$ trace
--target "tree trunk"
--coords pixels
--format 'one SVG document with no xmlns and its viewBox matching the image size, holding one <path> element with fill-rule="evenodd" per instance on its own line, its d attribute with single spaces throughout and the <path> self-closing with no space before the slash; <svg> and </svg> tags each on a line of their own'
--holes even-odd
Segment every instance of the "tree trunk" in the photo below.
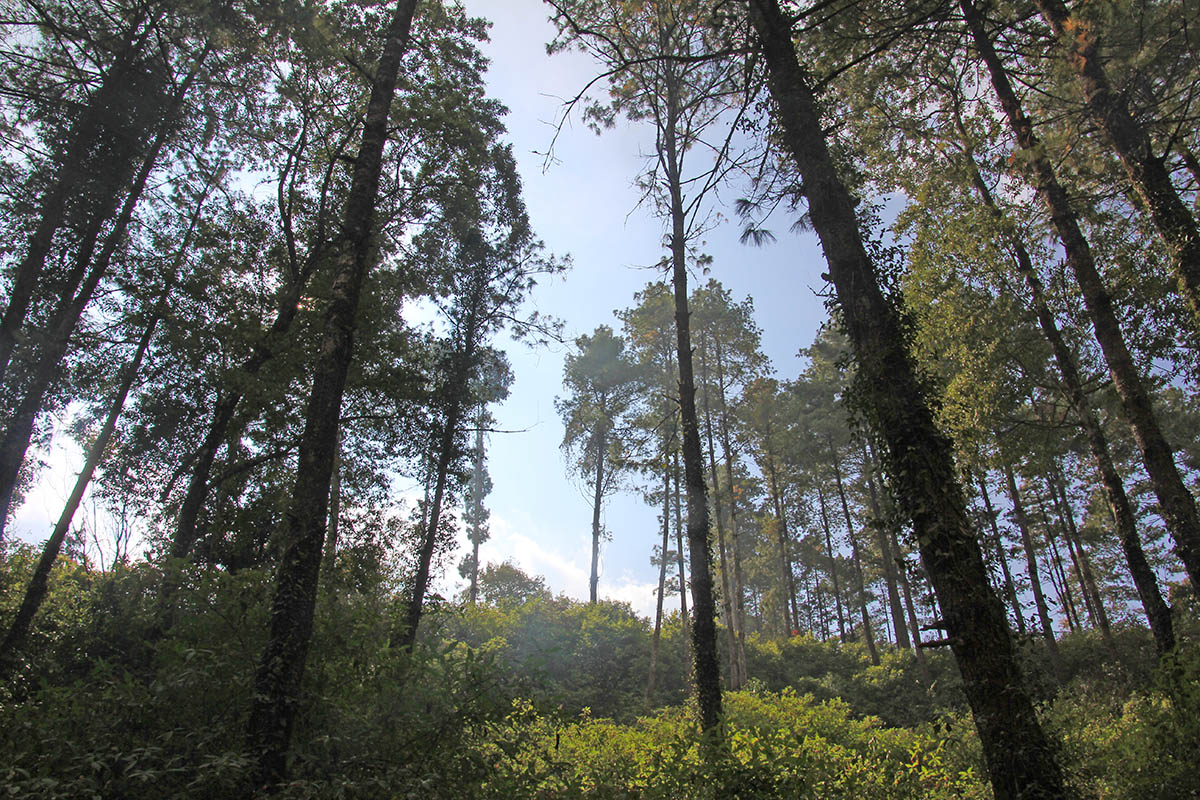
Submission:
<svg viewBox="0 0 1200 800">
<path fill-rule="evenodd" d="M 911 648 L 911 641 L 904 620 L 904 610 L 897 583 L 896 564 L 890 541 L 885 531 L 872 465 L 873 457 L 864 441 L 862 451 L 864 470 L 875 525 L 876 539 L 880 552 L 892 619 L 892 625 L 898 647 L 906 650 Z"/>
<path fill-rule="evenodd" d="M 880 662 L 868 609 L 865 583 L 855 535 L 846 495 L 842 481 L 839 460 L 831 439 L 828 440 L 834 469 L 835 479 L 849 539 L 858 595 L 865 642 L 873 665 L 878 666 Z"/>
<path fill-rule="evenodd" d="M 100 282 L 107 273 L 113 257 L 124 237 L 165 141 L 165 132 L 161 131 L 154 145 L 144 158 L 139 172 L 98 253 L 92 259 L 90 249 L 78 253 L 75 271 L 83 279 L 76 293 L 64 295 L 44 330 L 46 340 L 36 356 L 29 379 L 23 388 L 22 398 L 6 428 L 0 446 L 0 543 L 3 539 L 12 497 L 23 461 L 32 437 L 35 421 L 51 385 L 60 375 L 63 359 L 84 312 Z"/>
<path fill-rule="evenodd" d="M 454 439 L 462 414 L 463 398 L 465 394 L 469 377 L 466 373 L 471 357 L 469 353 L 463 356 L 463 363 L 455 368 L 461 370 L 450 382 L 450 399 L 439 440 L 432 497 L 428 504 L 422 539 L 406 609 L 404 628 L 397 638 L 397 646 L 404 651 L 411 651 L 416 641 L 420 620 L 423 613 L 425 594 L 428 588 L 432 561 L 439 538 L 438 534 L 449 475 L 449 469 L 454 450 Z"/>
<path fill-rule="evenodd" d="M 34 618 L 47 592 L 49 575 L 94 472 L 99 466 L 151 341 L 157 324 L 165 310 L 167 296 L 173 283 L 173 278 L 167 284 L 143 332 L 131 361 L 127 364 L 104 421 L 87 453 L 84 465 L 51 535 L 45 545 L 21 604 L 0 647 L 0 677 L 9 674 Z"/>
<path fill-rule="evenodd" d="M 680 410 L 682 430 L 682 451 L 687 499 L 687 525 L 693 607 L 692 646 L 696 692 L 702 730 L 709 735 L 718 736 L 722 707 L 715 620 L 716 613 L 712 579 L 707 494 L 703 472 L 703 460 L 696 407 L 688 301 L 685 224 L 676 130 L 678 87 L 669 85 L 667 130 L 664 137 L 672 229 L 669 239 L 676 328 Z"/>
<path fill-rule="evenodd" d="M 1014 582 L 1009 568 L 1007 555 L 1002 536 L 997 523 L 997 512 L 994 510 L 984 476 L 981 473 L 978 477 L 978 483 L 990 526 L 997 559 L 1002 571 L 1005 591 L 1015 615 L 1019 631 L 1022 636 L 1026 635 L 1027 629 L 1022 607 L 1016 591 Z"/>
<path fill-rule="evenodd" d="M 1069 630 L 1073 632 L 1082 628 L 1081 621 L 1075 601 L 1056 540 L 1053 534 L 1053 529 L 1043 506 L 1039 511 L 1042 520 L 1044 537 L 1051 562 L 1051 581 L 1059 598 L 1059 605 L 1063 610 L 1067 620 Z"/>
<path fill-rule="evenodd" d="M 1156 155 L 1148 133 L 1132 114 L 1122 93 L 1112 87 L 1100 55 L 1098 38 L 1090 23 L 1079 17 L 1071 17 L 1063 0 L 1036 0 L 1036 5 L 1067 51 L 1067 62 L 1077 75 L 1088 110 L 1116 151 L 1130 181 L 1149 212 L 1154 225 L 1166 245 L 1179 285 L 1180 292 L 1194 316 L 1193 325 L 1200 331 L 1200 235 L 1194 218 L 1171 181 L 1165 158 Z"/>
<path fill-rule="evenodd" d="M 819 485 L 817 485 L 820 515 L 825 536 L 829 566 L 829 571 L 832 583 L 839 630 L 839 639 L 844 644 L 846 640 L 846 632 L 845 619 L 842 608 L 840 587 L 837 575 L 836 560 L 831 538 L 831 527 L 829 523 L 827 509 L 823 491 Z"/>
<path fill-rule="evenodd" d="M 341 499 L 341 450 L 339 433 L 338 442 L 335 447 L 331 479 L 329 510 L 324 554 L 322 558 L 327 581 L 334 570 L 338 543 L 339 522 Z"/>
<path fill-rule="evenodd" d="M 1091 596 L 1091 601 L 1096 617 L 1096 621 L 1105 637 L 1111 640 L 1111 624 L 1088 557 L 1078 533 L 1071 504 L 1066 493 L 1065 482 L 1062 477 L 1061 469 L 1055 464 L 1056 475 L 1050 480 L 1051 488 L 1060 517 L 1065 524 L 1065 533 L 1068 543 L 1072 545 L 1073 555 L 1076 559 L 1083 583 L 1085 593 Z"/>
<path fill-rule="evenodd" d="M 1002 606 L 990 588 L 979 547 L 971 531 L 948 440 L 937 428 L 924 390 L 907 353 L 897 314 L 880 290 L 878 277 L 863 245 L 850 194 L 839 179 L 826 143 L 807 75 L 797 60 L 790 24 L 775 0 L 747 0 L 780 124 L 780 142 L 794 160 L 800 174 L 813 225 L 821 241 L 846 329 L 853 347 L 863 393 L 860 401 L 887 447 L 889 473 L 894 477 L 902 511 L 911 519 L 921 555 L 939 597 L 952 648 L 959 665 L 965 693 L 972 709 L 996 798 L 1058 798 L 1064 795 L 1064 779 L 1040 726 L 1017 664 Z"/>
<path fill-rule="evenodd" d="M 709 473 L 712 489 L 711 497 L 714 508 L 722 585 L 722 600 L 727 628 L 727 645 L 729 664 L 729 689 L 734 690 L 740 689 L 741 681 L 737 651 L 737 621 L 733 604 L 734 590 L 729 568 L 731 560 L 726 542 L 723 510 L 720 496 L 714 444 L 712 415 L 709 400 L 709 379 L 707 367 L 707 353 L 706 340 L 702 339 L 701 353 L 702 395 Z"/>
<path fill-rule="evenodd" d="M 719 407 L 719 421 L 726 478 L 729 494 L 729 503 L 731 550 L 733 569 L 733 610 L 736 617 L 736 638 L 737 688 L 741 688 L 748 679 L 745 648 L 745 620 L 744 581 L 741 561 L 736 496 L 734 489 L 733 454 L 729 432 L 728 409 L 725 394 L 724 374 L 721 341 L 714 331 L 713 339 Z"/>
<path fill-rule="evenodd" d="M 7 305 L 0 321 L 0 385 L 4 381 L 34 294 L 43 277 L 44 268 L 56 233 L 73 221 L 89 232 L 83 238 L 95 238 L 105 221 L 115 210 L 119 196 L 132 176 L 143 141 L 157 121 L 158 113 L 141 114 L 148 126 L 134 131 L 125 126 L 122 117 L 132 111 L 130 103 L 154 107 L 161 99 L 161 91 L 143 84 L 154 79 L 134 53 L 130 50 L 120 54 L 72 126 L 64 148 L 55 160 L 55 172 L 46 191 L 42 196 L 36 225 L 14 274 Z M 105 164 L 96 164 L 96 152 L 105 141 L 118 143 L 116 149 L 106 149 Z M 61 292 L 67 298 L 73 289 Z"/>
<path fill-rule="evenodd" d="M 668 461 L 668 443 L 664 438 L 663 447 L 663 496 L 662 539 L 658 585 L 656 597 L 656 609 L 654 627 L 651 643 L 651 657 L 645 699 L 645 704 L 649 707 L 655 686 L 657 665 L 662 624 L 668 555 L 670 544 L 670 480 L 671 472 Z"/>
<path fill-rule="evenodd" d="M 185 559 L 191 552 L 199 535 L 199 516 L 207 499 L 210 488 L 210 477 L 216 454 L 227 435 L 243 396 L 241 387 L 257 376 L 261 370 L 274 356 L 279 345 L 287 334 L 297 314 L 302 296 L 316 262 L 315 258 L 310 266 L 296 275 L 278 299 L 275 318 L 251 354 L 218 392 L 207 430 L 193 461 L 187 489 L 176 519 L 175 531 L 168 552 L 170 558 Z"/>
<path fill-rule="evenodd" d="M 774 454 L 769 451 L 766 455 L 768 484 L 778 529 L 778 539 L 782 590 L 787 594 L 783 607 L 786 635 L 790 636 L 798 633 L 800 626 L 795 579 L 789 545 L 789 533 L 777 476 Z"/>
<path fill-rule="evenodd" d="M 1013 507 L 1014 519 L 1019 531 L 1026 559 L 1028 575 L 1042 632 L 1056 669 L 1061 672 L 1061 664 L 1049 610 L 1040 580 L 1037 561 L 1027 517 L 1012 469 L 1006 465 L 1004 471 L 1008 491 Z"/>
<path fill-rule="evenodd" d="M 1195 593 L 1200 593 L 1200 524 L 1194 499 L 1183 483 L 1173 458 L 1173 454 L 1158 425 L 1151 400 L 1124 340 L 1111 298 L 1096 267 L 1090 247 L 1080 227 L 1067 193 L 1058 181 L 1053 167 L 1034 133 L 1032 123 L 1022 108 L 1006 71 L 984 29 L 984 21 L 971 0 L 960 0 L 960 6 L 974 42 L 989 71 L 995 91 L 1020 147 L 1027 153 L 1037 193 L 1049 209 L 1054 226 L 1064 247 L 1067 261 L 1079 285 L 1100 346 L 1142 455 L 1143 461 L 1159 502 L 1160 512 L 1175 542 L 1175 551 L 1182 561 Z"/>
<path fill-rule="evenodd" d="M 897 555 L 897 571 L 901 589 L 906 608 L 908 625 L 914 644 L 914 652 L 924 677 L 930 679 L 925 651 L 921 644 L 921 630 L 912 595 L 907 566 L 901 555 L 901 551 L 894 527 L 889 533 L 893 550 Z"/>
<path fill-rule="evenodd" d="M 589 583 L 589 603 L 594 605 L 598 601 L 599 559 L 601 532 L 601 513 L 603 494 L 604 468 L 604 458 L 607 446 L 606 432 L 602 424 L 596 431 L 596 468 L 593 503 L 591 555 L 591 567 Z"/>
<path fill-rule="evenodd" d="M 673 453 L 673 460 L 672 477 L 674 501 L 674 510 L 680 595 L 681 619 L 684 647 L 685 664 L 690 663 L 691 643 L 691 623 L 687 603 L 688 585 L 685 562 L 684 527 L 682 519 L 682 507 L 680 487 L 680 451 L 677 447 Z"/>
<path fill-rule="evenodd" d="M 375 72 L 339 240 L 333 251 L 332 290 L 305 417 L 306 422 L 300 445 L 296 484 L 281 533 L 284 550 L 276 575 L 269 636 L 256 675 L 254 700 L 248 727 L 248 744 L 257 761 L 254 779 L 258 788 L 275 785 L 285 777 L 286 760 L 312 628 L 328 498 L 341 403 L 353 351 L 354 325 L 363 283 L 370 267 L 374 214 L 391 105 L 403 52 L 407 46 L 416 0 L 398 0 Z"/>
</svg>

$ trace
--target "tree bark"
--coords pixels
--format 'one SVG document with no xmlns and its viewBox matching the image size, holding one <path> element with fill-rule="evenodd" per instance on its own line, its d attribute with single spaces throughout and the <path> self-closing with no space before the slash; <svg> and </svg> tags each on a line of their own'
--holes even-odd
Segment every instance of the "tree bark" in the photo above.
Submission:
<svg viewBox="0 0 1200 800">
<path fill-rule="evenodd" d="M 7 305 L 0 319 L 0 385 L 3 383 L 34 295 L 42 279 L 46 260 L 57 232 L 74 221 L 88 231 L 84 238 L 95 237 L 106 219 L 114 212 L 119 196 L 134 172 L 139 150 L 158 117 L 157 112 L 136 115 L 131 107 L 141 103 L 148 108 L 157 106 L 161 92 L 145 84 L 153 78 L 132 50 L 136 45 L 130 42 L 130 50 L 120 53 L 73 125 L 62 153 L 55 160 L 55 173 L 41 200 L 37 222 L 16 270 Z M 148 124 L 136 130 L 127 127 L 125 116 L 130 114 Z M 96 162 L 102 141 L 116 146 L 106 151 L 103 165 Z M 61 293 L 67 297 L 74 289 Z"/>
<path fill-rule="evenodd" d="M 143 159 L 140 169 L 99 251 L 93 256 L 89 249 L 77 253 L 75 271 L 82 279 L 76 293 L 63 296 L 44 330 L 45 340 L 36 357 L 29 379 L 23 388 L 22 398 L 0 441 L 0 543 L 4 538 L 6 523 L 21 466 L 30 444 L 36 419 L 52 384 L 60 375 L 63 359 L 84 312 L 100 282 L 106 275 L 116 252 L 125 235 L 166 139 L 165 129 L 161 129 L 153 146 Z"/>
<path fill-rule="evenodd" d="M 997 559 L 1002 571 L 1005 591 L 1015 615 L 1019 631 L 1022 636 L 1026 635 L 1027 629 L 1022 606 L 1018 597 L 1009 567 L 1007 555 L 1003 539 L 997 523 L 997 513 L 992 504 L 984 475 L 980 474 L 978 478 L 978 483 L 992 533 L 992 537 Z"/>
<path fill-rule="evenodd" d="M 936 426 L 926 395 L 907 352 L 897 313 L 880 291 L 879 280 L 863 244 L 852 198 L 836 173 L 806 74 L 797 59 L 790 23 L 775 0 L 746 0 L 768 75 L 768 86 L 775 102 L 781 143 L 798 167 L 811 218 L 826 257 L 844 325 L 852 343 L 865 406 L 875 429 L 887 445 L 888 468 L 895 481 L 901 509 L 910 518 L 921 555 L 940 601 L 952 649 L 958 662 L 997 800 L 1063 797 L 1065 784 L 1020 675 L 1002 606 L 990 588 L 979 547 L 971 531 L 948 440 Z"/>
<path fill-rule="evenodd" d="M 714 333 L 713 338 L 716 374 L 716 382 L 719 405 L 719 422 L 724 464 L 729 495 L 731 554 L 733 569 L 733 610 L 736 617 L 736 636 L 737 688 L 741 689 L 747 678 L 747 671 L 745 647 L 745 621 L 744 580 L 741 562 L 736 495 L 734 490 L 733 453 L 729 432 L 728 409 L 725 393 L 724 370 L 720 338 Z M 714 494 L 717 485 L 714 477 Z"/>
<path fill-rule="evenodd" d="M 687 533 L 690 561 L 693 617 L 692 626 L 692 650 L 697 699 L 702 731 L 718 737 L 722 706 L 715 618 L 716 612 L 712 578 L 707 493 L 703 472 L 703 459 L 695 400 L 695 388 L 688 302 L 685 223 L 676 128 L 678 88 L 668 85 L 668 117 L 664 139 L 670 200 L 671 233 L 669 239 L 676 328 L 680 410 L 682 430 L 682 453 L 687 501 Z"/>
<path fill-rule="evenodd" d="M 738 624 L 733 604 L 734 587 L 730 572 L 731 559 L 725 537 L 724 517 L 719 488 L 713 431 L 713 424 L 709 398 L 710 381 L 708 376 L 706 339 L 702 339 L 701 354 L 702 386 L 702 398 L 710 482 L 712 487 L 711 497 L 714 509 L 722 585 L 722 601 L 727 628 L 727 645 L 729 664 L 729 689 L 734 690 L 740 689 L 741 681 L 737 651 L 737 636 Z"/>
<path fill-rule="evenodd" d="M 1022 499 L 1011 467 L 1006 465 L 1004 471 L 1009 495 L 1013 506 L 1014 520 L 1019 531 L 1026 560 L 1031 590 L 1034 596 L 1035 604 L 1044 639 L 1056 668 L 1060 671 L 1061 663 L 1048 606 L 1040 580 L 1037 561 L 1029 528 L 1029 524 Z"/>
<path fill-rule="evenodd" d="M 841 474 L 839 459 L 830 438 L 829 443 L 835 477 L 835 483 L 839 496 L 851 549 L 852 562 L 854 569 L 865 642 L 873 665 L 878 666 L 880 662 L 874 636 L 874 632 L 867 605 L 866 590 L 858 548 Z"/>
<path fill-rule="evenodd" d="M 600 519 L 603 494 L 604 468 L 604 458 L 607 446 L 605 431 L 602 423 L 596 433 L 596 468 L 593 503 L 591 555 L 591 566 L 589 584 L 589 603 L 594 605 L 598 602 L 599 558 L 601 531 L 601 523 Z"/>
<path fill-rule="evenodd" d="M 783 510 L 782 493 L 779 485 L 774 453 L 769 450 L 766 454 L 768 485 L 778 528 L 778 542 L 780 558 L 781 582 L 782 590 L 787 594 L 783 605 L 784 621 L 787 637 L 798 633 L 800 626 L 795 579 L 789 545 L 790 535 L 785 514 Z"/>
<path fill-rule="evenodd" d="M 277 569 L 269 635 L 256 675 L 255 693 L 248 729 L 248 743 L 257 761 L 254 779 L 258 787 L 273 786 L 285 777 L 286 762 L 312 628 L 328 498 L 342 397 L 353 352 L 354 327 L 363 283 L 371 265 L 374 218 L 389 115 L 403 53 L 407 47 L 416 0 L 399 0 L 388 28 L 371 87 L 360 147 L 356 158 L 339 241 L 334 249 L 333 283 L 301 441 L 295 489 L 282 527 L 283 555 Z"/>
<path fill-rule="evenodd" d="M 868 489 L 872 512 L 875 522 L 876 540 L 879 548 L 892 618 L 892 625 L 898 647 L 906 650 L 911 648 L 911 642 L 904 619 L 904 610 L 897 583 L 896 564 L 889 537 L 885 532 L 874 475 L 872 463 L 873 459 L 865 442 L 862 442 L 862 453 L 865 477 Z"/>
<path fill-rule="evenodd" d="M 670 544 L 670 477 L 671 473 L 668 460 L 668 443 L 664 436 L 663 449 L 663 498 L 662 521 L 662 542 L 661 546 L 658 585 L 656 596 L 656 609 L 654 626 L 651 643 L 651 657 L 645 699 L 646 706 L 650 705 L 656 681 L 656 675 L 663 614 L 668 555 Z"/>
<path fill-rule="evenodd" d="M 839 639 L 843 644 L 846 640 L 846 632 L 845 619 L 842 608 L 840 587 L 837 575 L 836 560 L 831 538 L 831 527 L 829 523 L 825 498 L 821 487 L 817 485 L 820 514 L 826 542 L 830 576 L 832 583 L 837 617 L 839 628 Z"/>
<path fill-rule="evenodd" d="M 1055 171 L 1033 130 L 1032 122 L 1023 110 L 1006 71 L 985 31 L 983 19 L 971 0 L 960 0 L 960 7 L 975 45 L 988 69 L 997 97 L 1019 145 L 1028 155 L 1036 192 L 1047 207 L 1066 254 L 1066 259 L 1080 287 L 1094 330 L 1159 502 L 1161 514 L 1175 542 L 1175 551 L 1183 563 L 1195 593 L 1200 593 L 1200 523 L 1194 498 L 1182 481 L 1171 450 L 1158 424 L 1150 397 L 1125 342 L 1110 295 L 1096 267 L 1090 247 L 1080 227 L 1066 191 L 1058 181 Z"/>
<path fill-rule="evenodd" d="M 684 527 L 682 519 L 682 501 L 680 489 L 680 451 L 677 447 L 673 453 L 672 481 L 673 487 L 675 524 L 679 581 L 680 590 L 681 623 L 683 632 L 685 664 L 690 662 L 691 644 L 691 622 L 687 604 L 688 584 L 685 563 Z"/>
<path fill-rule="evenodd" d="M 1112 459 L 1105 434 L 1095 410 L 1087 397 L 1074 355 L 1066 344 L 1047 302 L 1044 289 L 1030 255 L 1022 242 L 1014 236 L 1006 236 L 1018 269 L 1029 291 L 1040 328 L 1051 347 L 1062 381 L 1062 388 L 1084 431 L 1090 453 L 1098 471 L 1122 550 L 1159 651 L 1166 652 L 1174 647 L 1174 632 L 1169 608 L 1163 598 L 1154 572 L 1148 563 L 1137 532 L 1136 521 L 1121 478 Z M 975 163 L 970 150 L 964 152 L 972 182 L 982 201 L 999 223 L 1003 215 Z M 991 515 L 990 505 L 981 479 L 985 502 Z M 959 129 L 965 140 L 965 131 L 959 119 Z"/>
</svg>

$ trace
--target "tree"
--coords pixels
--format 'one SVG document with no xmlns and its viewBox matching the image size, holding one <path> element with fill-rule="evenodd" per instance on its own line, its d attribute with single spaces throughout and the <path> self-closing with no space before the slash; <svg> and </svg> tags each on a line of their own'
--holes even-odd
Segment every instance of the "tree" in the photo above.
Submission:
<svg viewBox="0 0 1200 800">
<path fill-rule="evenodd" d="M 353 182 L 344 207 L 342 231 L 331 250 L 334 291 L 325 319 L 320 355 L 313 369 L 312 390 L 306 411 L 306 424 L 301 443 L 295 487 L 283 536 L 286 548 L 276 576 L 269 637 L 255 678 L 256 693 L 249 725 L 249 741 L 258 763 L 255 781 L 259 787 L 276 785 L 285 775 L 286 760 L 311 633 L 319 568 L 324 543 L 327 507 L 342 396 L 353 351 L 354 327 L 363 282 L 370 268 L 375 206 L 391 105 L 415 10 L 415 0 L 399 0 L 390 22 L 371 83 L 371 95 L 363 121 L 363 135 L 354 163 Z"/>
<path fill-rule="evenodd" d="M 563 386 L 572 393 L 566 398 L 556 399 L 556 406 L 566 428 L 562 446 L 565 451 L 572 452 L 575 469 L 588 479 L 592 495 L 592 536 L 589 602 L 596 603 L 598 599 L 599 557 L 602 536 L 601 515 L 603 498 L 616 490 L 628 434 L 623 420 L 639 396 L 642 386 L 642 370 L 625 352 L 625 342 L 607 326 L 600 326 L 590 335 L 580 335 L 575 341 L 575 352 L 568 355 L 565 362 Z"/>
<path fill-rule="evenodd" d="M 746 6 L 759 54 L 764 58 L 781 144 L 800 172 L 812 222 L 825 253 L 843 324 L 853 348 L 859 376 L 857 405 L 869 415 L 872 428 L 885 443 L 886 465 L 901 507 L 912 522 L 921 556 L 936 591 L 980 737 L 996 797 L 1060 797 L 1063 793 L 1063 777 L 1040 726 L 1018 668 L 1002 607 L 989 586 L 978 544 L 972 535 L 948 440 L 935 426 L 928 396 L 905 348 L 906 338 L 899 314 L 880 289 L 878 274 L 864 245 L 853 198 L 840 179 L 827 147 L 809 75 L 798 59 L 792 36 L 792 23 L 775 0 L 748 0 Z"/>
<path fill-rule="evenodd" d="M 588 116 L 599 124 L 612 125 L 618 115 L 653 125 L 656 147 L 639 182 L 668 226 L 668 256 L 660 263 L 670 271 L 674 295 L 682 450 L 687 500 L 687 523 L 693 605 L 692 641 L 697 693 L 702 729 L 717 733 L 721 704 L 709 535 L 710 522 L 696 405 L 688 291 L 689 256 L 696 257 L 695 246 L 710 223 L 709 207 L 712 192 L 741 161 L 732 157 L 731 135 L 743 110 L 742 72 L 735 63 L 706 58 L 715 33 L 705 17 L 707 9 L 703 2 L 659 3 L 615 7 L 589 1 L 554 4 L 561 38 L 551 49 L 577 44 L 604 64 L 610 79 L 610 104 L 590 107 Z M 698 169 L 685 156 L 702 148 L 716 157 Z M 730 114 L 731 104 L 741 111 Z"/>
<path fill-rule="evenodd" d="M 987 69 L 998 100 L 1017 143 L 1027 157 L 1029 176 L 1039 197 L 1047 207 L 1071 269 L 1079 285 L 1100 346 L 1157 495 L 1162 515 L 1174 538 L 1176 549 L 1196 591 L 1200 591 L 1200 521 L 1194 497 L 1181 480 L 1171 449 L 1161 431 L 1150 396 L 1133 360 L 1114 310 L 1113 299 L 1096 266 L 1092 250 L 1072 206 L 1071 199 L 1042 145 L 1015 91 L 1007 71 L 988 34 L 985 19 L 971 0 L 961 0 L 960 8 L 972 41 Z"/>
</svg>

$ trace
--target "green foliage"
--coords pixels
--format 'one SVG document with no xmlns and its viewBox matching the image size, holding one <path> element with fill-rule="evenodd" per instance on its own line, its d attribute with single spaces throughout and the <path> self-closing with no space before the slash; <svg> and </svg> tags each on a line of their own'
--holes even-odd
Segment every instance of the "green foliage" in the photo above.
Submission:
<svg viewBox="0 0 1200 800">
<path fill-rule="evenodd" d="M 1131 692 L 1125 675 L 1103 680 L 1077 680 L 1067 687 L 1046 709 L 1046 721 L 1060 739 L 1071 782 L 1081 796 L 1134 800 L 1151 797 L 1172 800 L 1197 797 L 1200 777 L 1200 651 L 1192 644 L 1183 646 L 1166 658 L 1157 671 L 1155 681 Z"/>
<path fill-rule="evenodd" d="M 725 696 L 727 749 L 715 749 L 701 738 L 688 708 L 670 708 L 626 726 L 584 715 L 576 721 L 562 722 L 538 716 L 528 704 L 517 705 L 497 737 L 511 752 L 498 772 L 484 787 L 484 797 L 622 798 L 896 798 L 983 798 L 989 796 L 974 763 L 930 734 L 885 728 L 874 720 L 855 720 L 844 702 L 819 702 L 789 690 L 779 694 L 742 692 Z"/>
</svg>

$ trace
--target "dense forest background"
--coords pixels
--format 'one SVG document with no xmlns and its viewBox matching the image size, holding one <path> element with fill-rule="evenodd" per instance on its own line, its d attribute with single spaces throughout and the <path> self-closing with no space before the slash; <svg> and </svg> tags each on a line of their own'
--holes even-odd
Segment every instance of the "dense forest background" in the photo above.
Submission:
<svg viewBox="0 0 1200 800">
<path fill-rule="evenodd" d="M 1197 650 L 1200 273 L 1197 5 L 1193 2 L 857 2 L 549 1 L 549 53 L 589 75 L 559 104 L 538 156 L 551 169 L 566 126 L 590 126 L 601 138 L 639 131 L 634 209 L 662 238 L 638 258 L 646 279 L 604 323 L 584 332 L 538 293 L 572 264 L 541 241 L 505 125 L 505 98 L 487 94 L 486 23 L 457 4 L 414 0 L 3 0 L 0 4 L 0 218 L 5 299 L 0 333 L 0 786 L 9 797 L 801 797 L 1190 798 L 1200 783 L 1200 654 Z M 590 531 L 587 597 L 572 598 L 513 561 L 488 558 L 491 447 L 516 433 L 499 411 L 518 381 L 516 347 L 564 353 L 552 403 L 562 423 L 561 460 L 592 516 L 547 524 Z M 727 287 L 770 246 L 774 260 L 817 244 L 825 257 L 815 276 L 773 266 L 772 281 L 818 285 L 828 313 L 791 363 L 771 363 L 753 297 Z M 606 597 L 604 554 L 632 549 L 604 513 L 618 495 L 645 503 L 656 543 L 637 554 L 657 576 L 648 616 Z M 11 525 L 25 498 L 41 492 L 61 441 L 75 442 L 84 461 L 53 527 L 24 542 Z M 732 228 L 745 249 L 715 256 L 709 240 Z"/>
</svg>

